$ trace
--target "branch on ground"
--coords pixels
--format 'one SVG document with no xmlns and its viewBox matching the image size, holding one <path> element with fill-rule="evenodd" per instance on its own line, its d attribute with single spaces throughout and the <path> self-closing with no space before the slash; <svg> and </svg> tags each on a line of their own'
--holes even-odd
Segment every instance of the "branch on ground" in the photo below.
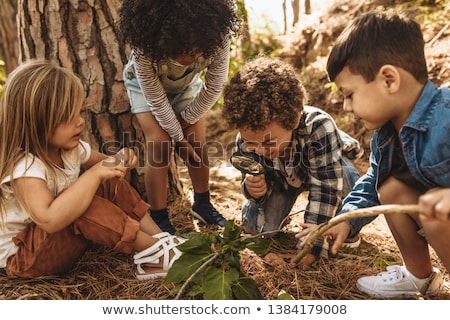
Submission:
<svg viewBox="0 0 450 320">
<path fill-rule="evenodd" d="M 418 214 L 419 212 L 418 205 L 381 205 L 372 207 L 360 209 L 349 212 L 336 216 L 325 223 L 320 225 L 319 228 L 312 232 L 306 237 L 305 242 L 303 248 L 297 255 L 292 262 L 297 263 L 310 252 L 314 245 L 318 237 L 322 235 L 326 231 L 332 227 L 342 222 L 353 219 L 363 217 L 367 217 L 374 216 L 382 214 L 405 214 L 403 213 Z"/>
</svg>

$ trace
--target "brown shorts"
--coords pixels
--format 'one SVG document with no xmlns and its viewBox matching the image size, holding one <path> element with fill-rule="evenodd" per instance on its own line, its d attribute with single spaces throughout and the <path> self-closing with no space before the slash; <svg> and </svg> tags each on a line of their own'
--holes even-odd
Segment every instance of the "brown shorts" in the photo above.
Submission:
<svg viewBox="0 0 450 320">
<path fill-rule="evenodd" d="M 33 223 L 12 239 L 19 248 L 16 254 L 8 258 L 6 269 L 8 276 L 27 277 L 35 277 L 45 275 L 56 275 L 68 273 L 73 265 L 86 250 L 91 242 L 101 244 L 127 254 L 132 252 L 137 233 L 139 229 L 139 222 L 148 211 L 151 206 L 144 202 L 134 188 L 125 180 L 112 179 L 102 184 L 99 188 L 90 205 L 83 215 L 63 230 L 50 234 L 44 231 Z"/>
</svg>

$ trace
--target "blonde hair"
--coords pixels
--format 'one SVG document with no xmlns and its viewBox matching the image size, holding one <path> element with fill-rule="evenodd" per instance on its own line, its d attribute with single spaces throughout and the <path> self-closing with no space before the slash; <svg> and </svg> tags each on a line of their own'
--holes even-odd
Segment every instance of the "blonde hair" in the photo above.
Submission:
<svg viewBox="0 0 450 320">
<path fill-rule="evenodd" d="M 79 111 L 85 98 L 84 88 L 79 78 L 71 71 L 46 60 L 31 60 L 20 65 L 8 76 L 0 101 L 0 181 L 13 174 L 13 170 L 19 160 L 29 155 L 39 158 L 53 173 L 57 168 L 48 157 L 49 140 L 59 125 L 70 122 Z M 5 206 L 5 184 L 0 184 L 0 215 L 3 222 Z"/>
</svg>

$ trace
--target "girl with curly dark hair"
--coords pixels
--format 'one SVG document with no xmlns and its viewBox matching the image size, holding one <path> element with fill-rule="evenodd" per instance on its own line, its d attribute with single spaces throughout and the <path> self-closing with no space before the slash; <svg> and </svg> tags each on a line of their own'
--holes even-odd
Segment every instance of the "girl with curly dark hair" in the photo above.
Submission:
<svg viewBox="0 0 450 320">
<path fill-rule="evenodd" d="M 131 57 L 124 71 L 124 78 L 131 106 L 131 111 L 135 114 L 147 141 L 146 148 L 145 185 L 148 201 L 152 207 L 150 213 L 152 217 L 164 231 L 174 234 L 176 230 L 170 222 L 167 207 L 168 168 L 172 139 L 176 144 L 176 149 L 187 165 L 194 191 L 194 201 L 191 214 L 205 223 L 223 226 L 226 219 L 210 204 L 209 183 L 209 165 L 205 148 L 206 138 L 202 117 L 216 102 L 220 95 L 227 79 L 231 37 L 237 30 L 238 20 L 232 0 L 124 0 L 120 12 L 120 29 L 124 40 L 131 45 L 132 51 Z"/>
</svg>

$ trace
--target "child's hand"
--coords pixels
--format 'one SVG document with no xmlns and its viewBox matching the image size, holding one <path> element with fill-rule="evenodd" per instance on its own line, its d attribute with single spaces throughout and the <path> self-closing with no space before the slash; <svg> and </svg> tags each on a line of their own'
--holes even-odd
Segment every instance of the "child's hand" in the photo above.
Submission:
<svg viewBox="0 0 450 320">
<path fill-rule="evenodd" d="M 341 222 L 328 230 L 322 234 L 325 237 L 327 237 L 332 240 L 331 253 L 336 254 L 346 240 L 351 231 L 349 225 L 345 222 Z M 296 238 L 301 238 L 306 237 L 300 245 L 303 246 L 307 235 L 315 230 L 320 226 L 313 224 L 300 223 L 300 226 L 304 229 L 295 235 Z"/>
<path fill-rule="evenodd" d="M 117 153 L 115 157 L 118 157 L 123 164 L 123 166 L 130 170 L 136 167 L 138 160 L 133 150 L 129 148 L 123 148 Z"/>
<path fill-rule="evenodd" d="M 318 258 L 314 255 L 310 253 L 309 253 L 300 261 L 299 265 L 301 270 L 308 270 L 311 266 L 317 259 Z"/>
<path fill-rule="evenodd" d="M 116 177 L 120 179 L 124 178 L 127 171 L 127 168 L 124 166 L 122 161 L 116 156 L 111 156 L 99 162 L 90 168 L 86 173 L 96 175 L 100 178 L 101 181 L 105 181 Z"/>
<path fill-rule="evenodd" d="M 312 232 L 319 228 L 319 225 L 315 224 L 303 223 L 299 223 L 299 224 L 302 228 L 303 229 L 294 236 L 298 239 L 306 237 Z M 302 246 L 304 245 L 304 241 L 299 245 Z"/>
<path fill-rule="evenodd" d="M 193 161 L 196 163 L 201 163 L 201 160 L 202 161 L 200 157 L 195 151 L 193 147 L 186 139 L 182 139 L 182 140 L 177 142 L 176 144 L 176 148 L 178 153 L 183 160 L 187 163 L 191 163 Z"/>
<path fill-rule="evenodd" d="M 423 195 L 419 197 L 418 205 L 421 216 L 428 219 L 437 219 L 443 221 L 450 221 L 450 188 L 437 188 L 429 191 Z"/>
<path fill-rule="evenodd" d="M 177 115 L 177 120 L 178 120 L 183 130 L 184 130 L 191 126 L 193 124 L 191 124 L 187 122 L 182 118 L 180 114 Z"/>
<path fill-rule="evenodd" d="M 249 174 L 246 174 L 244 181 L 245 187 L 247 191 L 254 199 L 258 199 L 262 197 L 266 194 L 267 190 L 267 186 L 264 174 L 254 176 Z"/>
</svg>

